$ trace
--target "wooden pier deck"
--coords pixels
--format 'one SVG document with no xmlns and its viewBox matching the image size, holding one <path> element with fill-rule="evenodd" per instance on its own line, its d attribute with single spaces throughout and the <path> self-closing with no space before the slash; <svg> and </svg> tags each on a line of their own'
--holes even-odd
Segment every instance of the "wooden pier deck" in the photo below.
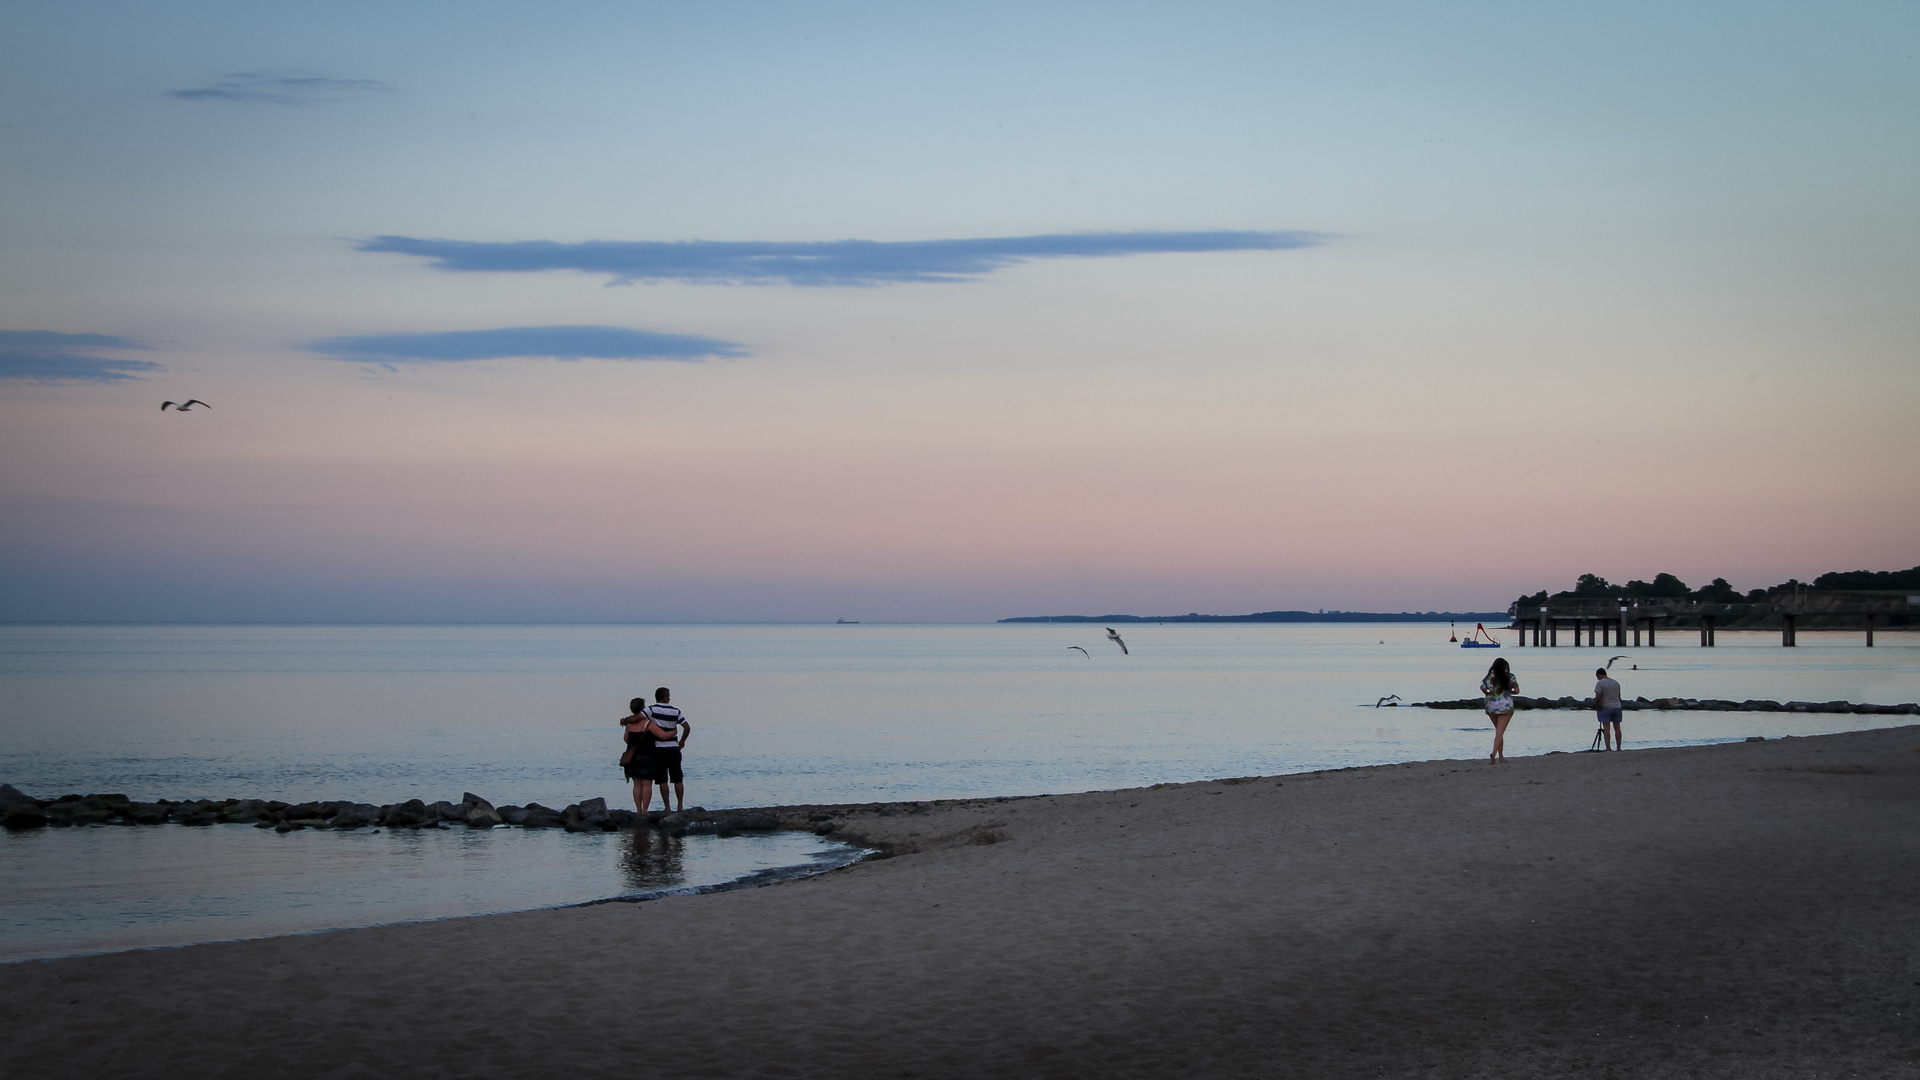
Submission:
<svg viewBox="0 0 1920 1080">
<path fill-rule="evenodd" d="M 1811 590 L 1765 602 L 1719 603 L 1691 601 L 1559 600 L 1538 607 L 1515 605 L 1508 610 L 1521 647 L 1559 647 L 1563 628 L 1571 634 L 1571 647 L 1643 647 L 1657 647 L 1658 630 L 1685 627 L 1698 629 L 1701 647 L 1715 647 L 1717 629 L 1779 629 L 1782 647 L 1796 647 L 1798 629 L 1844 629 L 1864 632 L 1866 646 L 1873 647 L 1875 628 L 1901 628 L 1920 624 L 1920 595 L 1861 593 L 1825 593 Z"/>
</svg>

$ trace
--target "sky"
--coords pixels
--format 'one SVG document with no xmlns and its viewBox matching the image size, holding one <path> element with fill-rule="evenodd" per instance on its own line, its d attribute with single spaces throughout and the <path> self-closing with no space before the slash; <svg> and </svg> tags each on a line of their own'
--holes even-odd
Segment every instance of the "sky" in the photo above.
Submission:
<svg viewBox="0 0 1920 1080">
<path fill-rule="evenodd" d="M 1577 577 L 1727 579 L 1743 590 L 1828 571 L 1920 565 L 1920 8 L 1911 3 L 1008 3 L 45 3 L 0 2 L 0 621 L 978 621 L 1018 615 L 1313 610 L 1488 610 Z"/>
</svg>

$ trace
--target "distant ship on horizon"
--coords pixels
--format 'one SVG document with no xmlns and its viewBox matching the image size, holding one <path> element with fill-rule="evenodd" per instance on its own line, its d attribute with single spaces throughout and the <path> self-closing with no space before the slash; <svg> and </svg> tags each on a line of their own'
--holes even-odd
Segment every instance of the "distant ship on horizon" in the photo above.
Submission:
<svg viewBox="0 0 1920 1080">
<path fill-rule="evenodd" d="M 847 620 L 843 618 L 840 618 L 835 620 L 837 625 L 858 625 L 860 620 Z"/>
</svg>

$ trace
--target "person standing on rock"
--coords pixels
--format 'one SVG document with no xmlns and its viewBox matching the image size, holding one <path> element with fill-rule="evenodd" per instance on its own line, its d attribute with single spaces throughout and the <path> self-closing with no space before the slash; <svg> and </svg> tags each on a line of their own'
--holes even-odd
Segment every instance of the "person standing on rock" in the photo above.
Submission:
<svg viewBox="0 0 1920 1080">
<path fill-rule="evenodd" d="M 1594 702 L 1604 744 L 1607 750 L 1624 750 L 1624 744 L 1621 732 L 1622 707 L 1622 691 L 1619 683 L 1612 679 L 1605 668 L 1596 669 L 1597 681 L 1594 694 Z"/>
<path fill-rule="evenodd" d="M 655 768 L 653 755 L 656 738 L 667 732 L 656 726 L 647 713 L 648 707 L 645 697 L 631 698 L 630 707 L 631 714 L 617 722 L 623 727 L 626 750 L 620 759 L 624 774 L 632 783 L 633 796 L 637 812 L 642 816 L 646 814 L 651 800 Z"/>
<path fill-rule="evenodd" d="M 652 780 L 658 784 L 664 808 L 669 811 L 685 809 L 682 751 L 692 727 L 679 709 L 670 703 L 671 695 L 669 688 L 659 686 L 655 693 L 655 704 L 646 708 L 645 713 L 654 732 Z M 669 797 L 668 782 L 672 782 L 673 799 Z"/>
<path fill-rule="evenodd" d="M 1514 696 L 1520 688 L 1505 658 L 1495 658 L 1480 686 L 1485 699 L 1485 710 L 1494 727 L 1494 739 L 1489 763 L 1504 763 L 1504 735 L 1515 708 Z"/>
</svg>

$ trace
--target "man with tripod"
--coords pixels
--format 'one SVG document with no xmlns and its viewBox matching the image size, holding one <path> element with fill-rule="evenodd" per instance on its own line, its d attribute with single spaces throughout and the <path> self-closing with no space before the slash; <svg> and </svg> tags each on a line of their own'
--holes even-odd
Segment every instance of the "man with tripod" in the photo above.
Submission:
<svg viewBox="0 0 1920 1080">
<path fill-rule="evenodd" d="M 1607 750 L 1625 749 L 1621 732 L 1622 702 L 1620 684 L 1611 678 L 1605 668 L 1596 669 L 1597 681 L 1594 694 L 1594 702 L 1600 727 L 1599 738 Z"/>
</svg>

